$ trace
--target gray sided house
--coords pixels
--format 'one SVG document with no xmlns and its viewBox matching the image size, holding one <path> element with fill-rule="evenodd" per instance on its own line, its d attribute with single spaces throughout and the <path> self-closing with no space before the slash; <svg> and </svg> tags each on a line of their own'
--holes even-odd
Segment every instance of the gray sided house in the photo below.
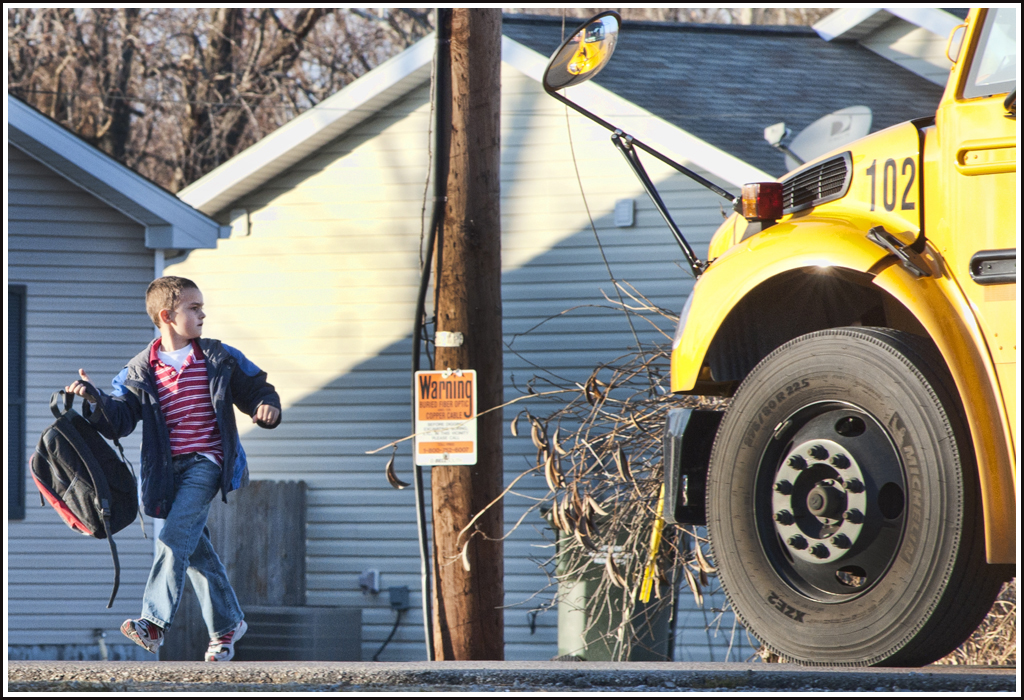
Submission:
<svg viewBox="0 0 1024 700">
<path fill-rule="evenodd" d="M 142 592 L 152 560 L 152 540 L 143 540 L 141 527 L 134 524 L 116 536 L 122 569 L 120 590 L 112 610 L 105 609 L 114 576 L 108 543 L 73 533 L 49 506 L 42 508 L 26 464 L 42 431 L 54 420 L 49 409 L 50 394 L 73 381 L 82 367 L 101 388 L 154 336 L 154 328 L 145 311 L 144 294 L 150 281 L 161 274 L 164 251 L 215 247 L 220 225 L 118 163 L 19 100 L 7 96 L 7 215 L 5 238 L 7 293 L 7 422 L 7 630 L 8 658 L 100 658 L 99 635 L 104 634 L 110 658 L 133 658 L 146 652 L 123 638 L 117 629 L 125 618 L 138 616 Z M 123 441 L 129 459 L 138 465 L 139 437 L 134 435 Z"/>
<path fill-rule="evenodd" d="M 197 250 L 167 262 L 167 272 L 195 279 L 207 301 L 206 333 L 239 347 L 269 373 L 284 402 L 283 424 L 276 430 L 243 434 L 254 479 L 303 480 L 308 485 L 306 605 L 362 608 L 363 658 L 371 658 L 395 623 L 386 589 L 408 585 L 413 604 L 380 660 L 422 660 L 425 654 L 419 613 L 420 571 L 412 490 L 394 491 L 383 474 L 391 450 L 368 454 L 410 433 L 411 337 L 430 189 L 430 78 L 433 38 L 429 37 L 308 111 L 179 193 L 179 198 L 232 230 L 213 250 Z M 660 306 L 678 312 L 693 285 L 682 254 L 605 131 L 546 96 L 539 82 L 548 56 L 561 43 L 561 19 L 506 16 L 503 29 L 501 198 L 506 400 L 516 399 L 534 376 L 584 383 L 596 366 L 626 354 L 637 342 L 621 311 L 611 308 L 617 293 L 612 278 L 630 284 Z M 595 81 L 573 88 L 570 97 L 735 193 L 746 182 L 770 180 L 784 173 L 782 156 L 762 140 L 763 127 L 784 119 L 797 129 L 838 108 L 863 104 L 874 110 L 875 129 L 934 112 L 943 88 L 864 45 L 872 36 L 830 40 L 812 29 L 625 23 L 614 59 Z M 548 493 L 543 475 L 524 478 L 505 502 L 506 659 L 549 659 L 558 653 L 556 613 L 533 614 L 551 602 L 554 590 L 539 563 L 552 558 L 551 533 L 535 513 L 513 528 L 529 504 Z M 744 660 L 752 653 L 743 632 L 712 609 L 724 607 L 720 596 L 699 610 L 684 590 L 675 654 L 677 660 Z M 727 203 L 653 158 L 646 165 L 681 228 L 702 257 Z M 530 467 L 536 455 L 531 440 L 505 433 L 505 484 Z M 666 341 L 674 329 L 665 321 L 635 328 L 641 342 Z M 890 14 L 875 18 L 879 27 L 910 34 L 921 25 Z M 381 595 L 363 593 L 358 577 L 369 568 L 381 571 Z M 411 481 L 411 449 L 404 441 L 395 457 L 400 479 Z M 847 17 L 844 32 L 866 20 Z M 508 422 L 525 404 L 505 409 Z M 547 406 L 534 400 L 530 411 L 543 412 Z"/>
</svg>

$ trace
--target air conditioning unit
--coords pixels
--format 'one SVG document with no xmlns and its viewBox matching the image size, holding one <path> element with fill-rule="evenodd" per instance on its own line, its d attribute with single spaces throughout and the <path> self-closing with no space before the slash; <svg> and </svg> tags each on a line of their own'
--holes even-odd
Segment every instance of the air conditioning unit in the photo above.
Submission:
<svg viewBox="0 0 1024 700">
<path fill-rule="evenodd" d="M 248 630 L 236 647 L 234 661 L 361 661 L 362 610 L 358 608 L 314 607 L 304 606 L 298 607 L 244 606 L 244 612 Z"/>
</svg>

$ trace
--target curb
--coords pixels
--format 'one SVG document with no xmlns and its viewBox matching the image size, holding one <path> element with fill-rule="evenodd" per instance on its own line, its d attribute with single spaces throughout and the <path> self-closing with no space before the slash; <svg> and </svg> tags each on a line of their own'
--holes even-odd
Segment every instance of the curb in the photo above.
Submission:
<svg viewBox="0 0 1024 700">
<path fill-rule="evenodd" d="M 9 661 L 8 666 L 8 691 L 39 691 L 41 684 L 52 690 L 143 690 L 174 685 L 180 690 L 204 690 L 223 685 L 313 687 L 341 691 L 347 690 L 400 689 L 405 686 L 429 687 L 492 686 L 524 690 L 537 686 L 571 689 L 657 688 L 682 690 L 741 689 L 786 690 L 843 690 L 857 692 L 923 691 L 1016 692 L 1016 668 L 934 666 L 921 669 L 885 669 L 806 667 L 784 664 L 729 664 L 558 662 L 442 662 L 379 663 L 335 662 L 234 662 L 219 665 L 196 662 L 87 662 Z"/>
</svg>

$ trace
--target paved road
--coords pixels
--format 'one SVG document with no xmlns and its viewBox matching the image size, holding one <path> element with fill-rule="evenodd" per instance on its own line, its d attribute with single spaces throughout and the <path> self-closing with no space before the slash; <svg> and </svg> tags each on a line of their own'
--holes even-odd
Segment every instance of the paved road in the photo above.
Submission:
<svg viewBox="0 0 1024 700">
<path fill-rule="evenodd" d="M 918 669 L 813 668 L 784 664 L 765 664 L 549 662 L 423 662 L 392 663 L 342 662 L 233 662 L 225 664 L 206 664 L 199 662 L 126 662 L 8 661 L 8 692 L 50 692 L 189 691 L 210 693 L 230 691 L 437 692 L 577 691 L 592 692 L 784 691 L 911 692 L 1020 692 L 1015 668 L 934 666 Z"/>
</svg>

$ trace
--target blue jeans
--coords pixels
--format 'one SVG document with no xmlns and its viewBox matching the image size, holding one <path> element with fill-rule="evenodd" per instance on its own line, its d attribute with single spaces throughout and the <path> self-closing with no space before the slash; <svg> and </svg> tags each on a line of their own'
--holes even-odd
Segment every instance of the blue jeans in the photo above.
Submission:
<svg viewBox="0 0 1024 700">
<path fill-rule="evenodd" d="M 175 494 L 173 504 L 157 539 L 155 557 L 143 597 L 142 618 L 168 629 L 178 608 L 184 587 L 184 579 L 186 572 L 199 598 L 203 618 L 211 638 L 217 638 L 232 630 L 244 617 L 223 565 L 212 546 L 206 524 L 211 504 L 220 487 L 221 467 L 196 452 L 173 458 Z"/>
</svg>

